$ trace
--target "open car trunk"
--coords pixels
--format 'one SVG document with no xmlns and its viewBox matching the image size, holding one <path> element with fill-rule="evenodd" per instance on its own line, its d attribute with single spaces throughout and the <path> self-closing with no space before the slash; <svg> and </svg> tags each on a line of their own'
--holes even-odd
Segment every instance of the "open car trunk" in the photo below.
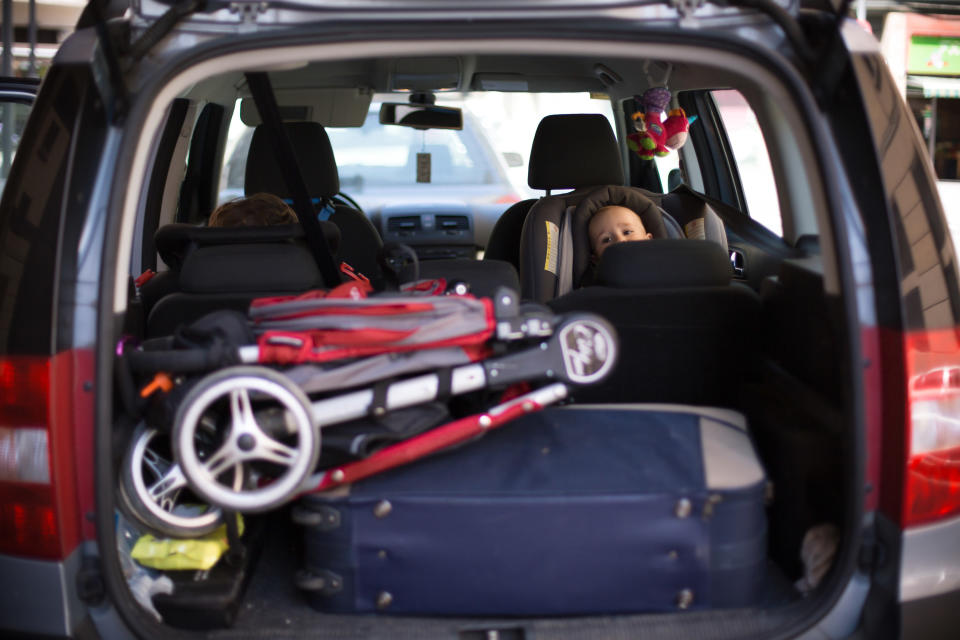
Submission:
<svg viewBox="0 0 960 640">
<path fill-rule="evenodd" d="M 620 334 L 618 362 L 636 372 L 607 394 L 603 385 L 571 388 L 545 416 L 606 415 L 633 412 L 627 423 L 652 431 L 648 417 L 684 414 L 702 428 L 703 413 L 718 409 L 739 416 L 761 472 L 754 525 L 746 515 L 730 516 L 762 550 L 747 601 L 724 600 L 735 580 L 708 579 L 704 588 L 662 586 L 664 606 L 625 597 L 615 603 L 560 605 L 612 572 L 610 550 L 590 546 L 620 534 L 697 520 L 701 538 L 677 543 L 714 572 L 738 560 L 712 537 L 711 514 L 733 502 L 710 487 L 685 507 L 687 481 L 656 474 L 664 458 L 657 450 L 611 436 L 601 454 L 581 419 L 578 445 L 538 448 L 525 459 L 523 430 L 512 423 L 456 448 L 325 494 L 330 500 L 298 497 L 315 476 L 243 514 L 243 534 L 228 527 L 215 534 L 235 543 L 210 569 L 173 562 L 170 547 L 152 551 L 153 569 L 133 561 L 132 548 L 144 533 L 171 534 L 168 520 L 136 503 L 169 476 L 171 465 L 193 465 L 177 494 L 154 499 L 157 506 L 206 500 L 191 482 L 217 449 L 200 450 L 192 463 L 183 450 L 185 422 L 203 439 L 223 436 L 184 408 L 222 364 L 162 379 L 119 358 L 101 371 L 118 368 L 116 391 L 101 438 L 109 438 L 114 466 L 97 476 L 118 504 L 120 546 L 107 574 L 125 617 L 144 636 L 167 637 L 177 631 L 203 630 L 210 637 L 645 637 L 775 637 L 795 634 L 818 619 L 851 580 L 860 517 L 861 452 L 852 304 L 834 223 L 839 176 L 830 176 L 812 142 L 819 127 L 811 91 L 783 60 L 732 51 L 720 21 L 714 25 L 719 47 L 677 28 L 669 45 L 640 25 L 593 20 L 575 31 L 556 22 L 548 35 L 534 23 L 467 28 L 448 24 L 444 36 L 413 22 L 394 25 L 390 36 L 376 31 L 353 45 L 318 43 L 317 34 L 337 40 L 337 26 L 290 34 L 289 48 L 271 45 L 269 33 L 249 35 L 240 45 L 211 40 L 195 63 L 173 60 L 164 84 L 146 76 L 140 89 L 147 96 L 129 116 L 143 122 L 143 137 L 125 141 L 128 156 L 153 159 L 119 168 L 117 179 L 135 194 L 117 198 L 116 217 L 125 221 L 116 283 L 152 268 L 175 283 L 148 299 L 148 281 L 113 297 L 124 304 L 106 344 L 123 340 L 130 352 L 159 351 L 197 339 L 183 330 L 204 312 L 231 309 L 243 318 L 251 299 L 332 287 L 321 278 L 242 286 L 268 270 L 286 277 L 316 257 L 324 227 L 297 236 L 263 268 L 241 274 L 215 260 L 199 267 L 203 240 L 194 235 L 171 251 L 163 227 L 206 220 L 227 169 L 231 110 L 252 109 L 268 120 L 250 82 L 256 58 L 271 60 L 268 75 L 281 115 L 293 113 L 303 96 L 314 110 L 306 117 L 335 130 L 348 110 L 363 122 L 373 92 L 443 89 L 449 79 L 459 91 L 604 92 L 629 186 L 644 188 L 666 213 L 683 216 L 660 198 L 667 182 L 626 144 L 643 91 L 668 82 L 676 105 L 694 116 L 677 174 L 692 192 L 729 196 L 698 200 L 725 224 L 722 258 L 733 262 L 725 284 L 628 285 L 599 300 L 575 291 L 550 297 L 541 313 L 597 313 Z M 521 262 L 492 273 L 480 258 L 493 232 L 479 209 L 436 210 L 429 194 L 395 213 L 385 205 L 360 217 L 384 239 L 393 232 L 419 255 L 421 275 L 464 282 L 479 296 L 498 300 L 499 285 L 527 287 L 523 259 L 528 231 L 516 227 Z M 391 526 L 407 505 L 400 487 L 416 478 L 457 499 L 502 478 L 482 499 L 484 512 L 461 526 L 445 533 L 442 513 L 425 507 L 395 540 L 364 537 L 361 523 Z M 753 176 L 739 161 L 727 127 L 748 116 L 759 122 L 759 154 L 769 156 L 781 228 L 775 233 L 744 214 Z M 533 613 L 471 593 L 511 592 L 517 540 L 530 549 L 559 544 L 555 557 L 542 564 L 543 575 L 571 578 L 569 567 L 603 565 L 602 572 L 565 581 L 529 580 Z M 621 475 L 611 470 L 636 445 L 637 473 L 669 494 L 667 509 L 630 506 L 602 512 L 603 501 L 622 498 Z M 261 462 L 223 467 L 211 484 L 227 482 L 226 495 L 269 489 L 287 478 Z M 492 386 L 442 402 L 445 422 L 486 412 L 506 399 Z M 371 388 L 373 423 L 392 408 L 374 382 L 300 391 L 313 403 Z M 567 472 L 531 481 L 535 490 L 507 508 L 515 476 L 553 455 Z M 357 613 L 324 603 L 343 594 L 346 569 L 318 570 L 327 561 L 357 570 Z M 302 183 L 284 169 L 283 193 L 301 216 L 314 167 L 301 165 Z M 358 565 L 389 561 L 398 588 L 376 588 Z M 656 567 L 617 578 L 641 594 L 661 588 Z M 345 460 L 325 457 L 326 425 L 311 470 L 335 479 Z M 522 355 L 533 390 L 555 381 L 549 364 Z M 319 250 L 353 250 L 358 230 L 341 225 Z M 745 107 L 726 117 L 712 91 L 739 91 Z M 614 497 L 585 501 L 579 481 L 609 483 Z M 249 244 L 248 262 L 267 252 L 263 241 L 222 236 L 219 247 Z M 446 161 L 437 153 L 418 162 L 417 184 Z M 419 227 L 447 215 L 448 244 Z M 524 517 L 532 531 L 550 521 L 550 542 L 522 535 Z M 537 499 L 552 492 L 551 512 L 537 523 Z M 665 564 L 685 555 L 669 547 L 649 551 Z M 783 36 L 762 21 L 754 27 L 773 44 Z M 407 551 L 430 559 L 431 546 L 444 556 L 428 569 Z M 467 594 L 451 609 L 435 594 Z M 459 235 L 468 228 L 473 235 L 464 259 Z M 275 148 L 280 166 L 297 144 Z M 142 424 L 161 430 L 148 446 Z M 456 545 L 475 533 L 480 548 Z M 289 363 L 265 365 L 284 377 Z M 390 284 L 384 264 L 374 284 Z M 657 311 L 666 299 L 678 300 L 668 313 Z M 230 419 L 243 410 L 219 408 Z M 186 536 L 192 553 L 200 536 Z M 344 537 L 319 539 L 338 529 Z M 520 290 L 524 303 L 538 297 Z M 338 163 L 348 154 L 333 147 Z"/>
</svg>

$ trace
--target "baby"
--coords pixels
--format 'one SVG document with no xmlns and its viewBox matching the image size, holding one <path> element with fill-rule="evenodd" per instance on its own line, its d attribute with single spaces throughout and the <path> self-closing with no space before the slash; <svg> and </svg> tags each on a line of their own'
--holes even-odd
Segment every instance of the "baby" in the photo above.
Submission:
<svg viewBox="0 0 960 640">
<path fill-rule="evenodd" d="M 588 233 L 592 254 L 591 259 L 594 264 L 598 263 L 603 252 L 608 247 L 619 242 L 646 240 L 652 238 L 652 234 L 647 232 L 639 216 L 631 209 L 621 206 L 612 205 L 603 207 L 594 214 L 588 223 Z"/>
</svg>

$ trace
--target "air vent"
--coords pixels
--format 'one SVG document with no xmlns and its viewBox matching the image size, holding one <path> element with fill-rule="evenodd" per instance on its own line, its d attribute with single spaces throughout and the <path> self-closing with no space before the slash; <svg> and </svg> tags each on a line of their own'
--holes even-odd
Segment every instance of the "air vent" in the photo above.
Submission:
<svg viewBox="0 0 960 640">
<path fill-rule="evenodd" d="M 388 232 L 396 233 L 406 231 L 417 231 L 421 229 L 421 219 L 417 214 L 412 216 L 396 216 L 388 218 L 387 225 Z"/>
<path fill-rule="evenodd" d="M 455 215 L 436 215 L 436 228 L 441 231 L 450 230 L 465 230 L 469 229 L 469 221 L 467 216 Z"/>
</svg>

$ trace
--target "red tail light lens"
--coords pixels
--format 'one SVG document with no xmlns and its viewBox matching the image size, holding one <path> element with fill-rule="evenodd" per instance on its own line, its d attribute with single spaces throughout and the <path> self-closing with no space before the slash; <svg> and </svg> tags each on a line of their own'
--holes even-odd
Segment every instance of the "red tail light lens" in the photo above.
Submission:
<svg viewBox="0 0 960 640">
<path fill-rule="evenodd" d="M 925 332 L 906 336 L 906 361 L 908 373 L 908 399 L 909 405 L 906 473 L 904 489 L 903 520 L 904 526 L 921 525 L 960 514 L 960 332 L 950 330 L 939 332 Z"/>
<path fill-rule="evenodd" d="M 0 553 L 43 558 L 61 558 L 63 553 L 59 531 L 55 496 L 51 479 L 49 432 L 50 363 L 47 357 L 7 357 L 0 359 Z"/>
</svg>

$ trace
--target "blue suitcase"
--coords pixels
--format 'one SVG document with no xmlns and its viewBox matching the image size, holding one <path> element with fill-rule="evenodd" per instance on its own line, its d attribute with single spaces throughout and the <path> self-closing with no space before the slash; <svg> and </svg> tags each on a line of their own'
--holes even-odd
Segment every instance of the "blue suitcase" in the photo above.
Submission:
<svg viewBox="0 0 960 640">
<path fill-rule="evenodd" d="M 293 519 L 303 526 L 305 563 L 296 580 L 314 608 L 327 612 L 381 612 L 390 614 L 527 616 L 618 613 L 745 606 L 758 602 L 766 565 L 765 475 L 747 433 L 743 416 L 733 411 L 676 405 L 576 405 L 532 413 L 461 447 L 363 481 L 335 495 L 308 495 L 294 508 Z"/>
</svg>

